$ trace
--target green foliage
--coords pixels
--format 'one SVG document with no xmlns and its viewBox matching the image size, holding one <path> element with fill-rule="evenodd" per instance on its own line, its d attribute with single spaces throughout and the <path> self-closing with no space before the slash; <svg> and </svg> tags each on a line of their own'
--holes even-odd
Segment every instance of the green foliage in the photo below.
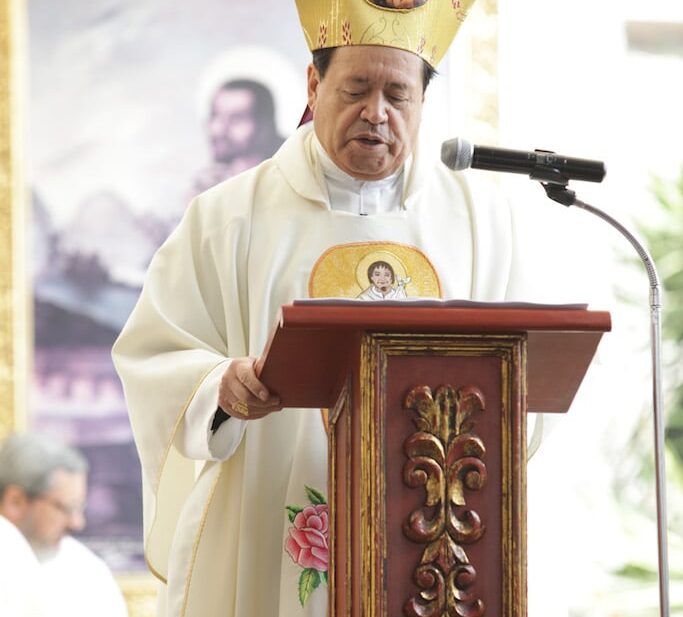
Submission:
<svg viewBox="0 0 683 617">
<path fill-rule="evenodd" d="M 664 405 L 666 416 L 666 467 L 669 490 L 669 518 L 668 542 L 670 551 L 669 567 L 672 615 L 681 615 L 681 600 L 683 596 L 683 537 L 680 532 L 681 500 L 681 488 L 683 484 L 683 168 L 677 180 L 668 182 L 660 178 L 653 179 L 652 191 L 660 208 L 646 221 L 642 221 L 636 226 L 655 262 L 663 290 L 662 299 L 663 366 Z M 639 471 L 634 473 L 633 469 L 617 472 L 615 486 L 617 499 L 621 506 L 621 515 L 626 519 L 655 497 L 649 491 L 642 504 L 629 503 L 622 495 L 633 482 L 651 486 L 654 481 L 654 459 L 651 444 L 645 442 L 645 436 L 651 434 L 651 416 L 645 413 L 633 434 L 629 445 L 633 453 L 637 453 Z M 654 589 L 657 585 L 657 564 L 648 562 L 635 552 L 632 558 L 613 572 L 627 589 Z M 615 614 L 629 616 L 636 613 L 629 610 L 628 602 L 624 602 Z M 638 615 L 651 614 L 640 606 Z"/>
<path fill-rule="evenodd" d="M 630 563 L 624 565 L 616 571 L 616 574 L 623 577 L 643 581 L 657 582 L 658 578 L 657 572 L 649 566 L 638 564 Z"/>
<path fill-rule="evenodd" d="M 675 182 L 667 182 L 659 178 L 653 180 L 653 193 L 660 207 L 662 220 L 655 223 L 642 223 L 637 227 L 646 242 L 657 267 L 664 292 L 662 327 L 664 340 L 670 345 L 672 354 L 666 376 L 673 394 L 668 401 L 666 437 L 668 446 L 679 462 L 683 462 L 683 256 L 683 169 Z"/>
<path fill-rule="evenodd" d="M 303 511 L 303 507 L 295 505 L 290 505 L 286 506 L 286 511 L 290 522 L 293 523 L 296 516 L 299 512 Z"/>
<path fill-rule="evenodd" d="M 318 505 L 325 504 L 326 500 L 323 494 L 319 491 L 309 486 L 305 486 L 305 490 L 308 498 L 313 505 Z"/>
<path fill-rule="evenodd" d="M 321 581 L 320 572 L 313 568 L 307 568 L 302 571 L 299 581 L 299 599 L 302 606 L 304 606 L 312 592 L 320 585 Z"/>
</svg>

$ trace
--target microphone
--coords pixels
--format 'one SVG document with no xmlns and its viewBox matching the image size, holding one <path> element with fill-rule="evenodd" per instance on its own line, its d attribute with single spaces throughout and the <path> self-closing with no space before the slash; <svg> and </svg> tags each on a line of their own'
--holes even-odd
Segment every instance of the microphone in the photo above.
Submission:
<svg viewBox="0 0 683 617">
<path fill-rule="evenodd" d="M 534 179 L 544 179 L 549 171 L 558 174 L 565 183 L 572 179 L 594 182 L 601 182 L 606 174 L 604 162 L 600 161 L 567 157 L 545 150 L 523 151 L 475 145 L 463 139 L 456 138 L 442 142 L 441 161 L 452 170 L 462 170 L 468 167 L 493 171 L 529 174 Z"/>
</svg>

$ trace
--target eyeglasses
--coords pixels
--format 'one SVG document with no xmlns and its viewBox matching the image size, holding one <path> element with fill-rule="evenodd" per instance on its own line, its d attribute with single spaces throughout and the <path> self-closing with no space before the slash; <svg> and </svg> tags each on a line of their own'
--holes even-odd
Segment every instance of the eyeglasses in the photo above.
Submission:
<svg viewBox="0 0 683 617">
<path fill-rule="evenodd" d="M 71 518 L 75 516 L 83 516 L 86 507 L 85 504 L 73 506 L 65 504 L 56 498 L 49 495 L 44 494 L 36 497 L 35 499 L 47 502 L 67 517 Z"/>
</svg>

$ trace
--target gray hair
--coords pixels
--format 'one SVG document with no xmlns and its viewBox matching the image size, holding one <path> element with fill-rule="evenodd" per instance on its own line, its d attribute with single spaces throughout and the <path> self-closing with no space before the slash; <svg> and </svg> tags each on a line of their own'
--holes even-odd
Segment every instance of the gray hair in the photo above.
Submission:
<svg viewBox="0 0 683 617">
<path fill-rule="evenodd" d="M 60 469 L 72 473 L 88 473 L 88 463 L 82 454 L 75 449 L 42 435 L 33 433 L 24 433 L 9 436 L 0 446 L 0 497 L 4 494 L 5 489 L 10 485 L 16 485 L 22 487 L 29 497 L 36 497 L 45 493 L 51 488 L 54 472 Z"/>
</svg>

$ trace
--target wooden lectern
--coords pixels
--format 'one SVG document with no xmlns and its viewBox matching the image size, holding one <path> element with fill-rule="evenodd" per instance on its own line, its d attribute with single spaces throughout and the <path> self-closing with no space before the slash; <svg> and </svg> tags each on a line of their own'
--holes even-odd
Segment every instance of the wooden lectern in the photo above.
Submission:
<svg viewBox="0 0 683 617">
<path fill-rule="evenodd" d="M 419 304 L 391 305 L 367 303 L 314 304 L 306 302 L 282 307 L 281 318 L 257 367 L 265 384 L 280 396 L 284 406 L 324 408 L 328 410 L 330 531 L 329 617 L 382 617 L 526 617 L 526 412 L 566 412 L 593 356 L 603 332 L 610 330 L 610 314 L 577 308 L 536 306 Z"/>
</svg>

